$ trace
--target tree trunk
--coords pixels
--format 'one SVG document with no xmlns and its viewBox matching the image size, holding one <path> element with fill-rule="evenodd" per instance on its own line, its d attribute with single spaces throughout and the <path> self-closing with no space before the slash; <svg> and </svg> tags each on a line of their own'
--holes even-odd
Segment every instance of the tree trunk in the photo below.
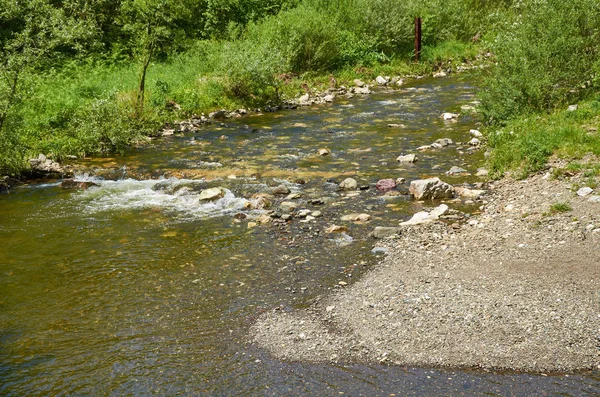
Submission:
<svg viewBox="0 0 600 397">
<path fill-rule="evenodd" d="M 154 40 L 152 37 L 152 30 L 150 25 L 148 25 L 148 31 L 149 45 L 148 45 L 146 57 L 143 64 L 138 91 L 137 100 L 137 107 L 136 112 L 138 117 L 141 117 L 143 114 L 144 103 L 145 91 L 145 82 L 147 70 L 151 59 L 153 54 L 154 44 Z"/>
</svg>

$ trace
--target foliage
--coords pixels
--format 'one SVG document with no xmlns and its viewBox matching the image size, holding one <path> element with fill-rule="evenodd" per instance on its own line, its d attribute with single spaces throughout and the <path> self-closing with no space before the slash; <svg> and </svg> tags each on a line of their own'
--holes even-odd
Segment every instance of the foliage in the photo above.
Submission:
<svg viewBox="0 0 600 397">
<path fill-rule="evenodd" d="M 502 176 L 506 171 L 517 170 L 517 176 L 525 177 L 530 173 L 542 169 L 546 164 L 550 156 L 555 154 L 567 158 L 580 158 L 589 153 L 600 155 L 600 135 L 588 131 L 588 126 L 592 125 L 597 127 L 600 121 L 600 101 L 594 100 L 579 104 L 579 109 L 575 111 L 561 110 L 548 115 L 534 115 L 509 121 L 505 127 L 494 129 L 490 129 L 487 134 L 488 144 L 493 150 L 489 162 L 493 176 Z"/>
<path fill-rule="evenodd" d="M 547 111 L 562 106 L 585 96 L 592 82 L 597 85 L 597 78 L 600 67 L 599 58 L 600 44 L 600 3 L 595 0 L 575 0 L 566 2 L 561 0 L 531 0 L 518 3 L 516 17 L 503 23 L 492 44 L 492 48 L 497 58 L 498 64 L 491 72 L 481 93 L 481 112 L 486 121 L 490 123 L 502 123 L 511 118 L 531 112 Z"/>
</svg>

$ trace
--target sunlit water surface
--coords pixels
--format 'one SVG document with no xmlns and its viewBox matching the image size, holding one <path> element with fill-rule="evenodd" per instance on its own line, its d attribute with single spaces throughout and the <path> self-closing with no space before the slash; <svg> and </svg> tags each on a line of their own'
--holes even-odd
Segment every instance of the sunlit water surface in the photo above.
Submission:
<svg viewBox="0 0 600 397">
<path fill-rule="evenodd" d="M 404 195 L 387 196 L 373 188 L 378 179 L 440 176 L 452 183 L 477 182 L 476 176 L 453 178 L 442 173 L 457 164 L 474 174 L 483 162 L 483 153 L 468 154 L 466 144 L 419 153 L 420 161 L 413 165 L 398 164 L 394 158 L 441 138 L 467 143 L 474 121 L 466 115 L 457 123 L 444 122 L 437 116 L 472 103 L 476 89 L 466 79 L 426 81 L 410 89 L 339 100 L 334 104 L 225 121 L 194 132 L 161 139 L 123 156 L 88 161 L 90 174 L 77 177 L 99 185 L 79 191 L 61 189 L 59 183 L 29 184 L 0 197 L 0 395 L 321 395 L 380 396 L 399 395 L 599 395 L 598 373 L 550 376 L 439 370 L 353 364 L 317 365 L 277 361 L 249 342 L 248 328 L 264 310 L 301 308 L 339 286 L 339 281 L 352 282 L 379 260 L 371 251 L 376 242 L 366 236 L 376 226 L 392 226 L 422 208 Z M 303 196 L 295 201 L 303 208 L 322 211 L 324 216 L 306 224 L 295 220 L 286 224 L 248 227 L 263 211 L 245 208 L 252 194 L 282 183 Z M 323 229 L 333 224 L 341 224 L 340 215 L 362 211 L 374 216 L 368 224 L 349 224 L 346 234 L 327 235 Z M 337 183 L 350 175 L 371 188 L 356 194 L 337 191 Z M 200 204 L 199 191 L 216 185 L 226 188 L 227 195 L 216 202 Z M 311 205 L 308 200 L 325 197 L 326 205 Z M 467 211 L 477 209 L 457 202 L 451 206 Z M 319 148 L 330 148 L 331 156 L 317 156 Z M 406 128 L 389 128 L 388 123 L 406 124 Z"/>
</svg>

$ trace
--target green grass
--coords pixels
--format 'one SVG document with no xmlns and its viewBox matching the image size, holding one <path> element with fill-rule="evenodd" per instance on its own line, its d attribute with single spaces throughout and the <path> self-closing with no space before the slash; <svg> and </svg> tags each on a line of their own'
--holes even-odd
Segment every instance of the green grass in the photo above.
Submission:
<svg viewBox="0 0 600 397">
<path fill-rule="evenodd" d="M 568 203 L 564 202 L 559 202 L 555 203 L 550 206 L 549 213 L 552 214 L 563 213 L 572 211 L 572 208 Z"/>
<path fill-rule="evenodd" d="M 579 110 L 571 112 L 565 110 L 557 111 L 547 115 L 532 115 L 510 121 L 503 127 L 489 128 L 487 132 L 488 145 L 492 150 L 489 160 L 490 171 L 494 177 L 501 177 L 508 171 L 519 177 L 524 177 L 545 167 L 550 157 L 554 155 L 571 160 L 577 160 L 588 154 L 600 155 L 600 134 L 589 132 L 587 126 L 600 124 L 600 98 L 579 103 Z M 560 177 L 570 172 L 577 172 L 579 166 L 575 163 L 564 170 L 554 170 L 554 177 Z"/>
</svg>

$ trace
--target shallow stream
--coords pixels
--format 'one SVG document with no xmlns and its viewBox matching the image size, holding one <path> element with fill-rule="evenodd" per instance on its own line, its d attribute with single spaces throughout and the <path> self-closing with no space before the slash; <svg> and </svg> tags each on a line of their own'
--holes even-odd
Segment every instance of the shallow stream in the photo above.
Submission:
<svg viewBox="0 0 600 397">
<path fill-rule="evenodd" d="M 76 178 L 97 184 L 85 190 L 62 189 L 59 182 L 31 183 L 0 197 L 0 395 L 38 395 L 364 395 L 599 395 L 598 373 L 550 376 L 425 369 L 359 364 L 319 365 L 275 361 L 249 341 L 248 328 L 263 311 L 301 307 L 358 278 L 381 258 L 371 250 L 378 242 L 367 235 L 377 226 L 394 226 L 423 208 L 408 198 L 405 185 L 387 194 L 374 188 L 379 179 L 437 176 L 453 184 L 481 182 L 474 174 L 483 163 L 482 151 L 468 151 L 469 130 L 476 126 L 467 114 L 454 123 L 439 119 L 441 112 L 460 112 L 461 106 L 472 104 L 476 89 L 468 79 L 425 80 L 399 91 L 379 92 L 365 97 L 339 98 L 332 104 L 228 120 L 203 127 L 198 131 L 161 138 L 119 157 L 90 160 L 84 164 L 90 172 Z M 283 183 L 297 198 L 276 197 L 274 209 L 283 201 L 293 201 L 299 208 L 323 213 L 312 221 L 295 220 L 253 225 L 266 211 L 245 208 L 253 193 L 267 192 Z M 198 196 L 203 188 L 225 187 L 227 194 L 217 202 L 201 203 Z M 337 184 L 350 175 L 366 190 L 340 191 Z M 418 153 L 415 148 L 449 137 L 455 144 Z M 341 216 L 351 213 L 367 213 L 373 218 L 368 222 L 342 222 Z M 414 164 L 397 164 L 396 156 L 416 152 L 420 161 Z M 453 165 L 465 168 L 472 176 L 453 177 L 443 174 Z M 458 201 L 449 205 L 462 212 L 476 212 L 476 206 Z M 325 230 L 333 224 L 346 226 L 346 232 L 328 234 Z M 330 149 L 330 155 L 319 156 L 318 149 Z"/>
</svg>

